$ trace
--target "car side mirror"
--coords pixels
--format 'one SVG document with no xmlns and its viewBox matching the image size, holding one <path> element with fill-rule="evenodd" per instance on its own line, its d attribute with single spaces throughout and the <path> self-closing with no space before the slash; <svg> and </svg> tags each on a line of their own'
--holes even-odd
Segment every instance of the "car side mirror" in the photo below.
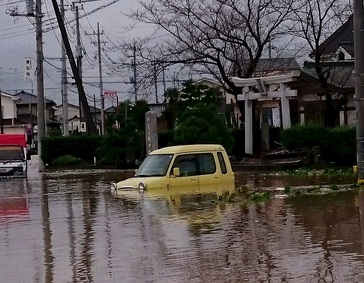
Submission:
<svg viewBox="0 0 364 283">
<path fill-rule="evenodd" d="M 180 171 L 179 167 L 174 167 L 173 170 L 173 176 L 175 177 L 179 177 L 180 175 Z"/>
</svg>

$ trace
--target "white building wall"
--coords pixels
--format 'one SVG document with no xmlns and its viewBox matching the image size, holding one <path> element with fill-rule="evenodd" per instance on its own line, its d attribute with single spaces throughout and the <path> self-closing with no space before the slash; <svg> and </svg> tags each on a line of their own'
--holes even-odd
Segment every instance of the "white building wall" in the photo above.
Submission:
<svg viewBox="0 0 364 283">
<path fill-rule="evenodd" d="M 17 115 L 15 101 L 13 101 L 12 97 L 1 95 L 1 99 L 3 119 L 10 119 L 17 118 Z"/>
<path fill-rule="evenodd" d="M 69 105 L 68 110 L 68 118 L 69 120 L 75 117 L 75 116 L 79 117 L 79 108 L 72 105 Z M 60 107 L 59 105 L 55 111 L 55 114 L 59 119 L 61 116 L 63 121 L 63 108 L 61 104 Z"/>
</svg>

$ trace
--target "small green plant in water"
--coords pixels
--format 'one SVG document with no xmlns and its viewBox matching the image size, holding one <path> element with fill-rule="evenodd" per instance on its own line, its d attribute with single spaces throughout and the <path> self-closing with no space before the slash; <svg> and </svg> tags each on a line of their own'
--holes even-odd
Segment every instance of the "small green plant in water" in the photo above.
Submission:
<svg viewBox="0 0 364 283">
<path fill-rule="evenodd" d="M 291 192 L 291 188 L 289 185 L 284 187 L 284 191 L 287 195 L 288 194 Z"/>
<path fill-rule="evenodd" d="M 86 163 L 83 159 L 75 157 L 71 155 L 63 155 L 65 156 L 61 156 L 55 159 L 54 164 L 55 165 L 61 166 L 78 165 L 85 165 Z"/>
<path fill-rule="evenodd" d="M 250 199 L 256 202 L 263 202 L 269 200 L 271 198 L 271 194 L 267 192 L 257 192 L 253 194 L 250 197 Z"/>
<path fill-rule="evenodd" d="M 237 187 L 237 192 L 242 195 L 246 195 L 248 194 L 250 189 L 249 186 L 245 185 L 240 186 L 238 189 Z"/>
<path fill-rule="evenodd" d="M 307 189 L 307 193 L 319 193 L 321 190 L 321 186 L 315 187 L 317 186 L 310 188 Z"/>
<path fill-rule="evenodd" d="M 339 189 L 337 185 L 335 184 L 331 184 L 329 188 L 330 190 L 334 190 L 335 191 Z"/>
</svg>

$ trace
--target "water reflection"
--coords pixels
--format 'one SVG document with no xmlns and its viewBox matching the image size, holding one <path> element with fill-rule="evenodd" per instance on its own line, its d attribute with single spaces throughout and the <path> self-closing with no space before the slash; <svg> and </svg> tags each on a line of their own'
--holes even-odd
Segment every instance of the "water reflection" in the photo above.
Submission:
<svg viewBox="0 0 364 283">
<path fill-rule="evenodd" d="M 15 222 L 27 221 L 29 218 L 29 209 L 28 198 L 27 183 L 25 179 L 18 179 L 14 184 L 10 186 L 4 181 L 0 181 L 0 186 L 4 188 L 0 192 L 0 225 L 6 225 L 6 223 Z"/>
<path fill-rule="evenodd" d="M 252 203 L 246 202 L 228 204 L 213 202 L 214 196 L 193 196 L 187 195 L 172 202 L 164 198 L 116 196 L 108 192 L 109 182 L 117 179 L 122 174 L 117 171 L 69 171 L 65 170 L 42 173 L 33 172 L 29 179 L 8 180 L 0 183 L 0 249 L 2 253 L 0 274 L 2 282 L 219 282 L 362 282 L 364 274 L 363 218 L 364 204 L 364 194 L 351 192 L 322 196 L 304 196 L 297 198 L 273 199 L 265 203 Z M 259 177 L 249 175 L 238 177 L 249 181 L 254 185 Z"/>
<path fill-rule="evenodd" d="M 44 262 L 43 266 L 45 267 L 45 282 L 53 282 L 54 276 L 53 270 L 54 264 L 54 257 L 52 249 L 52 234 L 50 217 L 49 202 L 49 197 L 48 188 L 46 185 L 43 174 L 39 178 L 40 182 L 41 194 L 41 208 L 42 224 L 43 234 L 44 256 Z"/>
</svg>

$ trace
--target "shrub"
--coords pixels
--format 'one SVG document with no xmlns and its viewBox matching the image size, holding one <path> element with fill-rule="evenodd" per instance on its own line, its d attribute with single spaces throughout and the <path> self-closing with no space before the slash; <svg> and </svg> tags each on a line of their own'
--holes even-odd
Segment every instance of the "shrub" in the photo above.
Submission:
<svg viewBox="0 0 364 283">
<path fill-rule="evenodd" d="M 41 155 L 44 162 L 51 166 L 58 157 L 68 155 L 83 159 L 86 163 L 93 163 L 93 159 L 96 153 L 96 149 L 100 146 L 103 136 L 84 136 L 73 135 L 69 136 L 57 136 L 47 137 L 43 138 L 42 143 L 42 150 Z"/>
<path fill-rule="evenodd" d="M 321 126 L 315 125 L 307 125 L 303 126 L 297 125 L 290 128 L 281 131 L 280 136 L 281 141 L 285 148 L 289 150 L 295 150 L 303 148 L 311 148 L 315 146 L 320 146 L 320 148 L 326 147 L 328 143 L 329 139 L 329 130 Z"/>
<path fill-rule="evenodd" d="M 59 157 L 54 160 L 53 164 L 57 166 L 77 165 L 83 165 L 87 164 L 83 159 L 74 157 L 75 156 L 69 155 L 65 155 Z"/>
<path fill-rule="evenodd" d="M 327 161 L 333 162 L 337 165 L 350 165 L 355 163 L 356 155 L 356 136 L 355 127 L 341 126 L 330 129 L 315 125 L 308 125 L 302 126 L 298 125 L 290 128 L 282 130 L 280 134 L 280 138 L 283 146 L 289 150 L 299 150 L 303 149 L 310 150 L 317 145 L 320 151 L 320 159 Z"/>
</svg>

